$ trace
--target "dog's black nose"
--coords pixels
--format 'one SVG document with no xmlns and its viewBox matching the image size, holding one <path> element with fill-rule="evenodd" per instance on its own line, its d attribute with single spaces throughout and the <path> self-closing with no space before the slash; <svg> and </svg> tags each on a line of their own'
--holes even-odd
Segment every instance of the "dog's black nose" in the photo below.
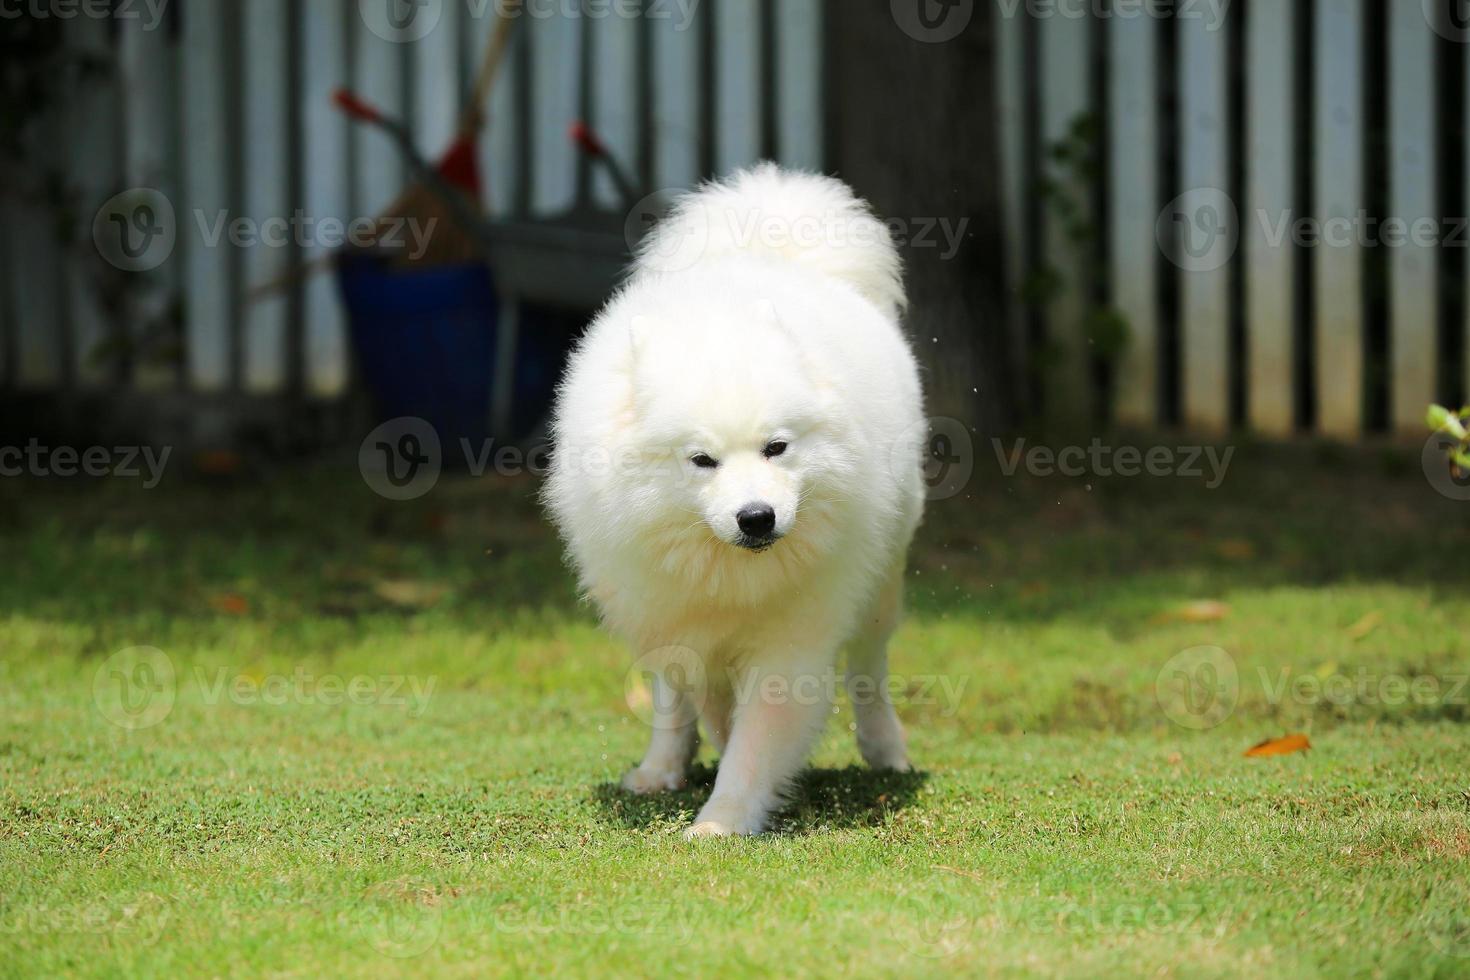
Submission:
<svg viewBox="0 0 1470 980">
<path fill-rule="evenodd" d="M 762 539 L 769 538 L 775 530 L 776 517 L 774 509 L 768 503 L 749 504 L 737 513 L 737 522 L 742 533 L 751 538 Z"/>
</svg>

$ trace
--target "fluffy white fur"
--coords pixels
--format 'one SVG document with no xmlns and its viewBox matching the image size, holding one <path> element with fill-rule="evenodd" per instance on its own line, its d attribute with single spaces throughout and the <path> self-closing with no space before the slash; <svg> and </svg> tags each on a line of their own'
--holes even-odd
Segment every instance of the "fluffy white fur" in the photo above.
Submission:
<svg viewBox="0 0 1470 980">
<path fill-rule="evenodd" d="M 555 411 L 553 465 L 544 496 L 586 590 L 607 624 L 653 672 L 655 728 L 646 757 L 623 781 L 631 791 L 653 792 L 681 787 L 697 747 L 699 720 L 721 755 L 716 787 L 688 835 L 758 834 L 804 760 L 831 709 L 831 678 L 844 648 L 861 753 L 873 767 L 908 769 L 904 734 L 886 690 L 887 642 L 899 619 L 906 550 L 921 518 L 924 495 L 919 456 L 925 433 L 919 372 L 898 320 L 904 303 L 899 257 L 885 228 L 841 181 L 762 166 L 690 193 L 645 242 L 628 282 L 596 318 L 571 358 Z M 753 551 L 736 515 L 754 503 L 774 508 L 776 541 Z"/>
</svg>

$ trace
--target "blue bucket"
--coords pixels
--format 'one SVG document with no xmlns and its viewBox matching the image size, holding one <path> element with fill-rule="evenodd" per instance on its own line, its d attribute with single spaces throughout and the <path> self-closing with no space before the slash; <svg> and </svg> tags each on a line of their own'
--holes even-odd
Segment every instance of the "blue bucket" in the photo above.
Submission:
<svg viewBox="0 0 1470 980">
<path fill-rule="evenodd" d="M 448 460 L 458 456 L 454 449 L 463 438 L 478 447 L 488 435 L 499 306 L 491 270 L 482 263 L 415 269 L 396 269 L 377 256 L 343 253 L 337 263 L 338 283 L 347 309 L 358 368 L 380 422 L 407 416 L 423 418 L 436 428 Z"/>
</svg>

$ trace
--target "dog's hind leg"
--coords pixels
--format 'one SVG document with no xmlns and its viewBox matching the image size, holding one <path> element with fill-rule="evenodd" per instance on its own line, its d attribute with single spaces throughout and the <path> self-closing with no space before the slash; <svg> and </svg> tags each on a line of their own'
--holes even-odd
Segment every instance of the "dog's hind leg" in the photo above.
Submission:
<svg viewBox="0 0 1470 980">
<path fill-rule="evenodd" d="M 685 785 L 689 767 L 698 749 L 698 706 L 694 698 L 679 685 L 657 673 L 651 676 L 652 712 L 650 723 L 653 729 L 649 745 L 642 762 L 623 776 L 622 787 L 637 794 L 648 794 L 678 789 Z"/>
<path fill-rule="evenodd" d="M 910 770 L 904 730 L 895 710 L 888 686 L 888 644 L 901 618 L 904 566 L 900 561 L 878 593 L 847 650 L 846 688 L 854 710 L 858 746 L 865 761 L 874 769 Z"/>
</svg>

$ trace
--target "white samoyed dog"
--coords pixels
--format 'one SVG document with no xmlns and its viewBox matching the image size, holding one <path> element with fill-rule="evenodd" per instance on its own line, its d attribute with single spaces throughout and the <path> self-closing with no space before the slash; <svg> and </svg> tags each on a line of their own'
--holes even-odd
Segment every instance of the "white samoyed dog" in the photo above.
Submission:
<svg viewBox="0 0 1470 980">
<path fill-rule="evenodd" d="M 721 756 L 713 791 L 687 837 L 761 833 L 832 711 L 837 663 L 843 651 L 860 752 L 871 767 L 909 769 L 904 732 L 887 691 L 887 645 L 900 617 L 906 554 L 926 499 L 920 457 L 927 431 L 917 364 L 899 323 L 905 303 L 900 259 L 885 225 L 839 180 L 761 165 L 686 195 L 643 242 L 627 283 L 597 316 L 570 359 L 555 409 L 553 460 L 544 496 L 585 588 L 611 631 L 629 643 L 652 687 L 652 738 L 644 759 L 622 779 L 627 790 L 648 794 L 682 787 L 697 749 L 699 720 Z"/>
</svg>

